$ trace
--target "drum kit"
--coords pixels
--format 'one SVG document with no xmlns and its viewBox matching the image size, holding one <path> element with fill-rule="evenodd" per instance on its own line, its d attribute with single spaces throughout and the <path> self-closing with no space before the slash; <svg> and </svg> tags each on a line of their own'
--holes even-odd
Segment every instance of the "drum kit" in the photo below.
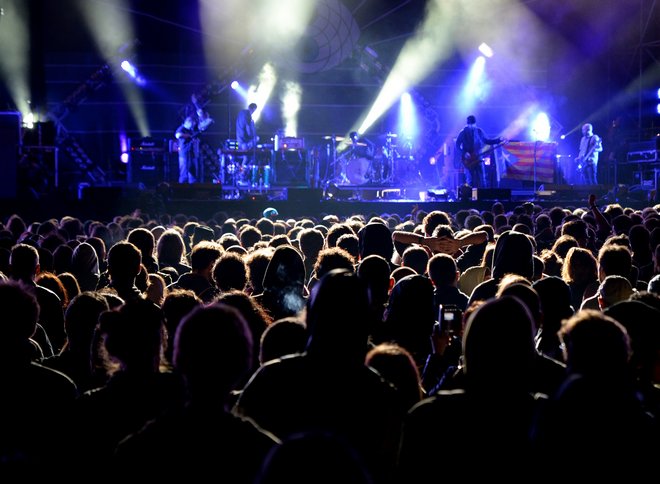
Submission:
<svg viewBox="0 0 660 484">
<path fill-rule="evenodd" d="M 332 141 L 330 151 L 335 155 L 330 157 L 331 173 L 328 182 L 340 185 L 363 185 L 367 184 L 388 185 L 406 185 L 416 183 L 420 177 L 411 140 L 404 140 L 400 144 L 396 144 L 399 137 L 396 133 L 389 132 L 380 137 L 383 141 L 382 145 L 376 150 L 371 142 L 357 141 L 338 136 L 327 136 L 323 139 Z M 337 142 L 347 143 L 348 148 L 337 156 Z"/>
<path fill-rule="evenodd" d="M 384 185 L 396 187 L 417 184 L 421 179 L 412 141 L 405 137 L 389 132 L 379 137 L 380 144 L 376 144 L 366 138 L 358 136 L 354 131 L 350 136 L 323 136 L 325 146 L 312 150 L 315 167 L 324 166 L 325 170 L 318 174 L 323 183 L 341 185 Z M 226 186 L 268 188 L 272 182 L 271 177 L 272 146 L 259 146 L 256 150 L 244 151 L 238 150 L 236 146 L 228 144 L 231 140 L 227 140 L 222 148 L 217 150 L 219 161 L 219 181 Z"/>
<path fill-rule="evenodd" d="M 244 187 L 251 188 L 269 188 L 271 183 L 271 156 L 272 150 L 265 146 L 258 146 L 257 149 L 245 151 L 238 150 L 235 146 L 230 146 L 218 149 L 217 152 L 219 159 L 219 182 L 226 186 Z M 227 140 L 226 144 L 233 140 Z"/>
</svg>

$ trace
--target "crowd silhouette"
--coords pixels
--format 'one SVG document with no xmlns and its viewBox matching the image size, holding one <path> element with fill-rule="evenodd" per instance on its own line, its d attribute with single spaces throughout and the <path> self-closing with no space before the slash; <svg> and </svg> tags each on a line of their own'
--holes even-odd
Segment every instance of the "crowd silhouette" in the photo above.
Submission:
<svg viewBox="0 0 660 484">
<path fill-rule="evenodd" d="M 320 214 L 286 219 L 286 214 L 248 219 L 243 213 L 218 212 L 206 220 L 187 214 L 121 213 L 109 221 L 66 217 L 27 221 L 18 212 L 0 219 L 0 306 L 5 311 L 0 331 L 0 471 L 3 475 L 52 476 L 66 467 L 73 479 L 114 480 L 129 473 L 151 479 L 215 477 L 231 483 L 334 482 L 387 484 L 480 478 L 485 469 L 493 478 L 560 480 L 570 464 L 574 476 L 633 479 L 652 472 L 660 441 L 660 205 L 637 210 L 613 203 L 599 209 L 592 197 L 584 207 L 542 207 L 529 202 L 508 210 L 498 201 L 488 210 L 462 209 L 455 213 L 415 208 L 409 214 Z"/>
</svg>

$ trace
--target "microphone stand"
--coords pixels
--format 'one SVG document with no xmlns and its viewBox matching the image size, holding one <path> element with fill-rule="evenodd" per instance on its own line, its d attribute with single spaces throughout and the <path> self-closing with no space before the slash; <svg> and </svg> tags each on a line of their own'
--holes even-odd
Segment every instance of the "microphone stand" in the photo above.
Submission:
<svg viewBox="0 0 660 484">
<path fill-rule="evenodd" d="M 534 194 L 536 197 L 537 189 L 537 174 L 536 170 L 537 160 L 537 150 L 539 142 L 538 138 L 535 142 L 534 147 L 533 166 Z"/>
</svg>

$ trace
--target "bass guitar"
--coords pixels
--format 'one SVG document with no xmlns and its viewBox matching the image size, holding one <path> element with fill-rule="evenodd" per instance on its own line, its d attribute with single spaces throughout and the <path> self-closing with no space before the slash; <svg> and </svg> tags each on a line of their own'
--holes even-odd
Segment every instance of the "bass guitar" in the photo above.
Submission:
<svg viewBox="0 0 660 484">
<path fill-rule="evenodd" d="M 499 143 L 492 145 L 485 149 L 480 151 L 466 151 L 463 155 L 461 161 L 465 168 L 469 169 L 473 168 L 481 162 L 483 157 L 509 142 L 508 140 L 504 140 Z"/>
</svg>

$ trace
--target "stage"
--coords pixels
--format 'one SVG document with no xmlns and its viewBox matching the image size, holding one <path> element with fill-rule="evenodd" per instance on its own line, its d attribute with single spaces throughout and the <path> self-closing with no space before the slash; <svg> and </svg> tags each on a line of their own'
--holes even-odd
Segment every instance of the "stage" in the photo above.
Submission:
<svg viewBox="0 0 660 484">
<path fill-rule="evenodd" d="M 174 214 L 181 213 L 207 221 L 221 211 L 230 216 L 260 217 L 265 207 L 277 208 L 281 218 L 319 217 L 328 214 L 343 216 L 361 214 L 366 216 L 396 213 L 403 218 L 415 208 L 425 211 L 441 210 L 453 213 L 463 209 L 489 210 L 496 201 L 502 202 L 508 211 L 529 200 L 543 208 L 559 206 L 571 209 L 585 207 L 589 193 L 596 193 L 600 207 L 610 203 L 619 203 L 623 206 L 638 209 L 657 203 L 649 201 L 649 191 L 635 191 L 616 194 L 612 188 L 603 186 L 555 185 L 547 184 L 536 190 L 484 189 L 465 192 L 462 199 L 458 193 L 438 187 L 427 188 L 356 185 L 331 185 L 321 188 L 313 188 L 302 186 L 276 186 L 259 189 L 248 187 L 223 187 L 219 184 L 163 185 L 155 189 L 133 184 L 120 183 L 109 186 L 83 186 L 75 193 L 59 191 L 43 194 L 38 198 L 21 198 L 14 200 L 0 200 L 0 209 L 5 217 L 15 212 L 34 220 L 71 215 L 87 220 L 111 221 L 115 216 L 131 214 L 137 210 L 155 216 L 164 213 Z"/>
</svg>

